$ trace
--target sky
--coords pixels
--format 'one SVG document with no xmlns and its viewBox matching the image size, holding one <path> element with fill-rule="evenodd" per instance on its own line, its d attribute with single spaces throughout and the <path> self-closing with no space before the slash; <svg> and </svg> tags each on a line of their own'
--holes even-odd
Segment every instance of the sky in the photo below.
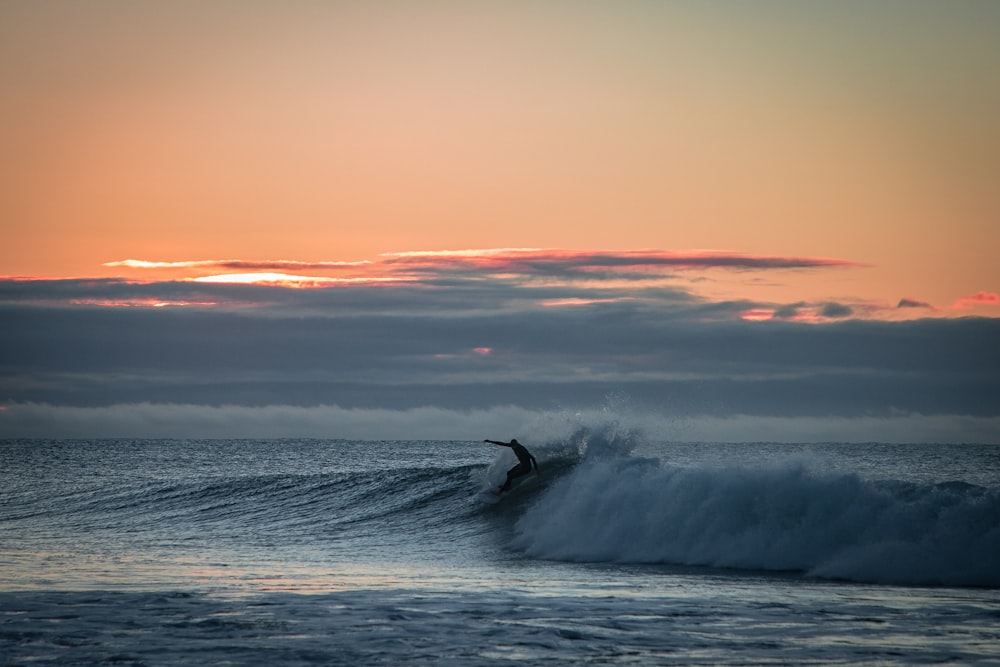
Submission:
<svg viewBox="0 0 1000 667">
<path fill-rule="evenodd" d="M 0 437 L 521 437 L 609 414 L 663 439 L 1000 442 L 1000 273 L 995 266 L 1000 229 L 1000 40 L 1000 5 L 990 0 L 608 2 L 219 0 L 215 2 L 0 1 L 0 219 Z"/>
</svg>

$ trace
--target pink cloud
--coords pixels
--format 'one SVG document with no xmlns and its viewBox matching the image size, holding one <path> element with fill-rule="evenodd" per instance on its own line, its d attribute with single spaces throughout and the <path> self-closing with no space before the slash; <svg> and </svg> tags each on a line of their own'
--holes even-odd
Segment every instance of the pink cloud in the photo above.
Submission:
<svg viewBox="0 0 1000 667">
<path fill-rule="evenodd" d="M 761 308 L 756 308 L 739 312 L 739 318 L 748 321 L 769 321 L 775 317 L 775 311 L 771 309 Z"/>
<path fill-rule="evenodd" d="M 1000 295 L 990 292 L 980 291 L 973 295 L 965 296 L 961 297 L 954 303 L 953 308 L 960 309 L 972 308 L 977 306 L 990 305 L 1000 305 Z"/>
<path fill-rule="evenodd" d="M 551 299 L 538 302 L 540 306 L 547 307 L 581 306 L 598 304 L 613 303 L 623 301 L 631 301 L 632 297 L 612 298 L 590 298 L 568 297 L 567 298 Z"/>
</svg>

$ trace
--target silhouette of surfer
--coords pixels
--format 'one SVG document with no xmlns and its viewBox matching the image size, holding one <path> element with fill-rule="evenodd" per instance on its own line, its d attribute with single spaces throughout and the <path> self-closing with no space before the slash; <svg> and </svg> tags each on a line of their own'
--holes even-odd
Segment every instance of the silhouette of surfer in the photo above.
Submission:
<svg viewBox="0 0 1000 667">
<path fill-rule="evenodd" d="M 495 493 L 498 495 L 510 490 L 513 478 L 529 474 L 532 470 L 532 465 L 537 475 L 539 471 L 537 462 L 534 456 L 522 445 L 516 439 L 512 439 L 509 443 L 490 440 L 486 439 L 484 442 L 511 448 L 519 463 L 509 470 L 506 474 L 506 480 L 504 484 L 500 486 Z"/>
</svg>

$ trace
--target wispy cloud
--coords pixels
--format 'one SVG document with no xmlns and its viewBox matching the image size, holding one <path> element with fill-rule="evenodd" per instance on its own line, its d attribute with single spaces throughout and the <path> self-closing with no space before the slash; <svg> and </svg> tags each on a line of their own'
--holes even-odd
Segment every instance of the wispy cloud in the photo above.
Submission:
<svg viewBox="0 0 1000 667">
<path fill-rule="evenodd" d="M 494 307 L 503 307 L 519 300 L 549 307 L 609 303 L 625 300 L 663 301 L 696 300 L 696 274 L 717 271 L 813 271 L 858 267 L 858 263 L 836 258 L 759 255 L 719 251 L 669 251 L 661 250 L 605 251 L 525 248 L 497 248 L 385 253 L 372 260 L 344 262 L 334 261 L 306 262 L 287 260 L 254 261 L 233 259 L 160 262 L 132 259 L 109 262 L 105 265 L 143 272 L 169 270 L 177 282 L 189 281 L 207 284 L 237 284 L 310 289 L 401 283 L 408 283 L 414 287 L 437 287 L 477 294 Z"/>
<path fill-rule="evenodd" d="M 679 317 L 727 320 L 823 323 L 846 319 L 898 319 L 928 314 L 949 315 L 915 299 L 903 298 L 896 305 L 853 302 L 848 299 L 778 302 L 754 298 L 755 279 L 732 280 L 732 272 L 780 275 L 784 272 L 846 270 L 864 265 L 841 258 L 765 255 L 709 250 L 683 251 L 655 250 L 604 251 L 534 248 L 490 248 L 480 249 L 396 252 L 361 261 L 215 260 L 153 261 L 130 259 L 106 263 L 132 272 L 134 277 L 92 280 L 0 280 L 0 302 L 133 307 L 265 308 L 272 312 L 323 314 L 333 307 L 344 313 L 345 304 L 364 312 L 429 311 L 443 313 L 524 311 L 540 308 L 668 308 Z M 958 299 L 952 310 L 988 307 L 997 303 L 997 295 L 989 291 Z M 709 297 L 701 288 L 722 283 L 745 293 Z M 165 269 L 171 280 L 157 279 Z"/>
<path fill-rule="evenodd" d="M 573 274 L 591 274 L 601 271 L 631 271 L 646 275 L 659 270 L 726 269 L 759 270 L 858 267 L 859 263 L 834 258 L 773 256 L 717 251 L 675 251 L 653 250 L 619 251 L 579 251 L 559 249 L 504 249 L 386 253 L 382 255 L 389 264 L 402 264 L 425 269 L 471 267 L 483 270 L 562 276 Z"/>
<path fill-rule="evenodd" d="M 301 272 L 355 272 L 355 278 L 379 276 L 384 278 L 434 274 L 451 275 L 473 271 L 488 274 L 507 273 L 525 276 L 599 279 L 605 273 L 618 279 L 645 278 L 661 275 L 664 270 L 722 269 L 751 270 L 824 269 L 862 266 L 855 262 L 835 258 L 770 256 L 718 251 L 675 251 L 653 250 L 625 251 L 595 251 L 525 248 L 418 251 L 384 253 L 375 260 L 346 262 L 332 261 L 310 262 L 287 260 L 202 260 L 165 262 L 130 259 L 108 262 L 104 266 L 134 269 L 159 269 L 240 272 L 236 275 L 277 276 L 287 271 L 296 271 L 295 277 L 300 283 L 311 279 L 318 284 L 325 282 L 322 277 L 304 276 Z"/>
</svg>

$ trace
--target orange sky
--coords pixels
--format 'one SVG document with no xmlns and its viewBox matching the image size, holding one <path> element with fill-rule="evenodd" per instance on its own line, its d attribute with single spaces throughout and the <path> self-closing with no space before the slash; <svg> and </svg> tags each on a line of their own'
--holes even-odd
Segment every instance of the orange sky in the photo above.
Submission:
<svg viewBox="0 0 1000 667">
<path fill-rule="evenodd" d="M 1000 170 L 1000 5 L 990 2 L 703 3 L 451 2 L 97 2 L 4 3 L 0 8 L 0 221 L 0 274 L 10 276 L 138 276 L 135 270 L 106 264 L 129 258 L 158 261 L 211 260 L 377 261 L 383 252 L 505 247 L 593 249 L 716 249 L 760 255 L 831 257 L 865 266 L 770 286 L 787 299 L 851 297 L 892 304 L 905 297 L 947 308 L 972 295 L 1000 293 L 996 259 L 1000 198 L 994 183 Z M 736 278 L 712 286 L 717 290 L 764 289 Z M 988 295 L 966 313 L 996 314 Z"/>
</svg>

